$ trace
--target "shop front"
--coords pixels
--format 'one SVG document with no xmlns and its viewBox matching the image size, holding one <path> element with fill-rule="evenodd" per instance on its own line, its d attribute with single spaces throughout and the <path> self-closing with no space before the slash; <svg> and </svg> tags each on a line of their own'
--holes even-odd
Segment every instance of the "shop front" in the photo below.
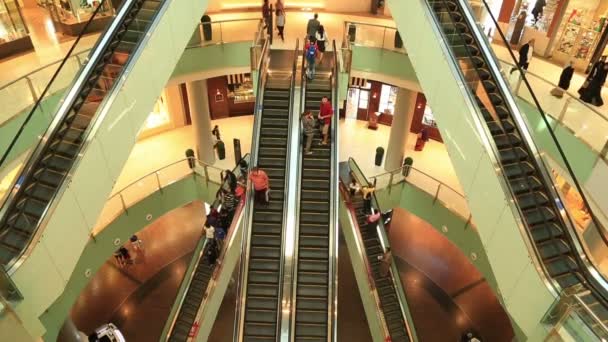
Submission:
<svg viewBox="0 0 608 342">
<path fill-rule="evenodd" d="M 210 115 L 213 120 L 244 115 L 253 115 L 255 107 L 255 99 L 252 80 L 250 72 L 243 74 L 232 74 L 208 79 L 207 83 L 210 111 Z"/>
<path fill-rule="evenodd" d="M 560 65 L 565 65 L 572 60 L 576 69 L 580 71 L 588 71 L 589 67 L 603 54 L 608 53 L 605 49 L 608 38 L 606 27 L 606 18 L 608 10 L 608 0 L 495 0 L 489 1 L 492 12 L 498 19 L 510 45 L 515 48 L 528 41 L 535 39 L 534 54 L 549 57 Z M 494 26 L 482 5 L 478 7 L 480 22 L 488 27 Z M 500 42 L 495 31 L 494 34 L 495 41 Z M 480 0 L 471 0 L 472 5 Z"/>
<path fill-rule="evenodd" d="M 369 127 L 373 129 L 375 123 L 391 126 L 393 118 L 399 88 L 391 85 L 376 81 L 356 77 L 352 77 L 349 87 L 344 118 L 366 121 L 370 123 Z M 441 136 L 431 109 L 428 105 L 424 94 L 418 93 L 410 132 L 418 134 L 422 129 L 426 129 L 431 139 L 442 142 Z"/>
<path fill-rule="evenodd" d="M 102 6 L 94 19 L 89 26 L 86 33 L 99 31 L 103 30 L 112 19 L 115 10 L 114 6 L 119 4 L 123 1 L 78 0 L 38 0 L 40 5 L 46 8 L 49 12 L 53 22 L 56 31 L 66 35 L 77 36 L 80 34 L 98 6 Z"/>
<path fill-rule="evenodd" d="M 4 58 L 27 51 L 33 50 L 33 45 L 26 25 L 23 19 L 20 7 L 20 5 L 17 0 L 0 0 L 0 58 Z"/>
</svg>

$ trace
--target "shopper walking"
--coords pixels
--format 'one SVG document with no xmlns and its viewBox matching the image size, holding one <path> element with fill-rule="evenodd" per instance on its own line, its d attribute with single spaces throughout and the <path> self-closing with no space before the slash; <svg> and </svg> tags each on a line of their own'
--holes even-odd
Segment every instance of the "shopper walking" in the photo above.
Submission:
<svg viewBox="0 0 608 342">
<path fill-rule="evenodd" d="M 318 55 L 318 64 L 321 64 L 323 57 L 324 54 L 326 50 L 326 44 L 327 38 L 325 30 L 323 25 L 320 25 L 316 35 L 317 44 L 319 52 Z"/>
<path fill-rule="evenodd" d="M 562 71 L 560 77 L 559 82 L 557 87 L 551 90 L 550 94 L 555 97 L 562 98 L 565 91 L 567 91 L 570 85 L 574 72 L 573 64 L 571 60 Z"/>
<path fill-rule="evenodd" d="M 309 80 L 313 80 L 315 75 L 316 67 L 316 60 L 318 52 L 318 47 L 316 43 L 316 37 L 312 36 L 308 40 L 305 46 L 305 48 L 307 67 L 306 75 Z"/>
<path fill-rule="evenodd" d="M 523 70 L 527 70 L 531 61 L 533 54 L 535 40 L 531 39 L 525 44 L 520 47 L 519 52 L 519 59 L 518 64 Z M 510 74 L 517 70 L 517 67 L 513 67 L 510 71 Z"/>
<path fill-rule="evenodd" d="M 328 145 L 329 135 L 329 129 L 331 125 L 331 119 L 334 113 L 331 103 L 326 95 L 322 99 L 318 119 L 323 123 L 322 130 L 323 140 L 320 145 Z"/>
<path fill-rule="evenodd" d="M 315 120 L 311 111 L 306 111 L 302 116 L 302 120 L 301 118 L 305 139 L 305 147 L 304 151 L 307 156 L 312 154 L 311 148 L 315 133 Z"/>
<path fill-rule="evenodd" d="M 596 72 L 593 76 L 591 80 L 589 80 L 588 85 L 583 91 L 580 97 L 581 100 L 585 102 L 593 105 L 599 107 L 604 104 L 603 100 L 601 96 L 601 91 L 606 81 L 608 74 L 608 64 L 604 63 Z"/>
<path fill-rule="evenodd" d="M 391 266 L 392 258 L 392 253 L 390 247 L 387 247 L 385 252 L 383 254 L 378 256 L 378 260 L 380 261 L 380 265 L 379 272 L 381 277 L 386 277 L 389 275 Z"/>
<path fill-rule="evenodd" d="M 585 92 L 586 92 L 588 87 L 589 87 L 591 80 L 599 73 L 597 72 L 604 68 L 603 67 L 606 63 L 607 56 L 602 56 L 597 60 L 599 61 L 595 62 L 585 81 L 581 87 L 578 91 L 579 95 L 582 97 Z"/>
<path fill-rule="evenodd" d="M 318 19 L 318 15 L 319 14 L 315 13 L 313 18 L 309 19 L 308 23 L 307 24 L 307 37 L 312 38 L 316 37 L 316 33 L 317 33 L 320 26 L 320 23 Z"/>
<path fill-rule="evenodd" d="M 277 0 L 277 2 L 275 4 L 276 9 L 279 10 L 283 11 L 284 13 L 284 5 L 282 1 L 281 0 Z"/>
<path fill-rule="evenodd" d="M 276 13 L 276 24 L 278 32 L 278 36 L 282 39 L 283 43 L 285 41 L 284 36 L 285 18 L 285 14 L 283 10 L 280 10 L 277 6 Z"/>
<path fill-rule="evenodd" d="M 222 172 L 222 188 L 226 190 L 234 193 L 236 189 L 237 185 L 237 178 L 235 174 L 230 170 L 226 170 Z"/>
<path fill-rule="evenodd" d="M 211 223 L 207 221 L 204 225 L 206 239 L 209 241 L 212 241 L 215 237 L 215 228 Z"/>
<path fill-rule="evenodd" d="M 221 190 L 220 198 L 220 202 L 222 206 L 222 211 L 227 211 L 228 216 L 228 220 L 231 221 L 238 204 L 238 200 L 234 192 L 228 191 L 224 189 Z"/>
<path fill-rule="evenodd" d="M 144 250 L 143 241 L 136 235 L 132 235 L 130 238 L 130 242 L 133 247 L 134 250 L 138 252 L 140 252 Z"/>
<path fill-rule="evenodd" d="M 264 25 L 263 29 L 266 29 L 270 23 L 271 16 L 272 14 L 270 11 L 269 1 L 267 0 L 263 0 L 262 12 L 262 16 L 264 21 Z"/>
<path fill-rule="evenodd" d="M 215 135 L 215 137 L 218 141 L 222 139 L 221 138 L 219 127 L 218 125 L 215 125 L 211 132 L 214 137 Z"/>
<path fill-rule="evenodd" d="M 270 199 L 270 194 L 269 179 L 266 173 L 262 170 L 256 166 L 251 169 L 251 171 L 248 178 L 252 181 L 255 193 L 255 202 L 262 204 L 268 204 Z"/>
</svg>

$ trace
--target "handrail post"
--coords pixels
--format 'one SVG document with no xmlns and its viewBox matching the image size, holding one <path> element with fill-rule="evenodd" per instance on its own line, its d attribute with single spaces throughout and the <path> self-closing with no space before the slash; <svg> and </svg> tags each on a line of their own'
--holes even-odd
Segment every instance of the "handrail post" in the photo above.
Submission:
<svg viewBox="0 0 608 342">
<path fill-rule="evenodd" d="M 33 102 L 37 102 L 39 99 L 34 87 L 33 84 L 32 80 L 28 77 L 26 77 L 26 82 L 31 93 L 33 100 Z"/>
<path fill-rule="evenodd" d="M 122 209 L 123 207 L 123 212 L 128 215 L 128 210 L 122 193 L 119 193 L 119 198 L 121 199 Z"/>
<path fill-rule="evenodd" d="M 219 23 L 220 27 L 220 44 L 224 44 L 223 37 L 222 26 L 222 22 Z"/>
<path fill-rule="evenodd" d="M 603 146 L 601 153 L 600 151 L 600 156 L 605 159 L 606 157 L 607 159 L 608 151 L 608 140 L 607 140 L 604 145 L 604 148 Z"/>
<path fill-rule="evenodd" d="M 567 112 L 567 111 L 572 99 L 571 97 L 568 97 L 565 101 L 564 105 L 560 113 L 558 118 L 556 119 L 556 123 L 554 127 L 552 128 L 554 129 L 556 128 L 558 124 L 563 124 L 563 121 Z"/>
<path fill-rule="evenodd" d="M 208 165 L 205 164 L 203 167 L 204 171 L 205 179 L 207 188 L 209 185 L 209 180 Z"/>
<path fill-rule="evenodd" d="M 392 186 L 394 175 L 391 171 L 389 181 L 389 187 L 388 185 L 389 190 L 389 194 L 391 194 Z"/>
<path fill-rule="evenodd" d="M 157 182 L 158 189 L 162 195 L 163 192 L 163 189 L 161 185 L 159 176 L 159 172 L 155 172 L 155 174 Z"/>
<path fill-rule="evenodd" d="M 433 200 L 433 204 L 435 204 L 438 199 L 439 194 L 442 184 L 443 183 L 439 183 L 437 187 L 437 189 Z"/>
</svg>

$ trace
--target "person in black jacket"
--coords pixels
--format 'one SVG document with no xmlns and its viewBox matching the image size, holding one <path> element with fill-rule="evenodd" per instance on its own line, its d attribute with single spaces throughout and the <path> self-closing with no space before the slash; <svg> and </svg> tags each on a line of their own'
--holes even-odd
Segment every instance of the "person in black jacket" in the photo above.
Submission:
<svg viewBox="0 0 608 342">
<path fill-rule="evenodd" d="M 563 69 L 559 80 L 558 87 L 552 89 L 550 93 L 554 96 L 559 98 L 563 98 L 564 91 L 568 90 L 574 73 L 573 63 L 571 60 L 564 69 Z"/>
<path fill-rule="evenodd" d="M 580 99 L 585 102 L 593 105 L 599 107 L 603 105 L 603 100 L 601 96 L 601 91 L 605 83 L 608 76 L 608 63 L 603 63 L 599 69 L 595 73 L 589 81 L 588 86 L 583 89 L 581 93 Z"/>
<path fill-rule="evenodd" d="M 537 0 L 534 7 L 531 12 L 532 16 L 533 14 L 533 20 L 535 24 L 538 20 L 539 20 L 543 13 L 543 10 L 546 5 L 546 4 L 545 0 Z"/>
<path fill-rule="evenodd" d="M 520 47 L 519 52 L 519 59 L 518 64 L 522 69 L 527 70 L 533 54 L 534 44 L 535 41 L 536 40 L 532 39 Z M 517 70 L 517 67 L 513 67 L 510 71 L 510 74 Z"/>
</svg>

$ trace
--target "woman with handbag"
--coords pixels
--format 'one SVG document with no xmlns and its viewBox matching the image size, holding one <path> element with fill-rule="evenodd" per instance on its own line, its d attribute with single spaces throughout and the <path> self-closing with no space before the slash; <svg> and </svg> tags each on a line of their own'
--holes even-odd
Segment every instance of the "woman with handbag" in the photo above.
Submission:
<svg viewBox="0 0 608 342">
<path fill-rule="evenodd" d="M 580 99 L 585 102 L 593 105 L 599 107 L 603 105 L 603 100 L 601 96 L 601 91 L 605 83 L 608 76 L 608 63 L 602 63 L 601 67 L 597 69 L 597 70 L 591 79 L 589 80 L 588 85 L 581 93 Z"/>
</svg>

